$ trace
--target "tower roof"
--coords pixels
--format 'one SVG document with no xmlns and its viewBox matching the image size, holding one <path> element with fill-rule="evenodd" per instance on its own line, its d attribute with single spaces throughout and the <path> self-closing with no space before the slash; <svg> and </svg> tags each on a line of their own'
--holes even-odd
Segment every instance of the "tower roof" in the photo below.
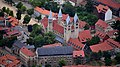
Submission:
<svg viewBox="0 0 120 67">
<path fill-rule="evenodd" d="M 76 23 L 78 19 L 77 12 L 74 17 L 74 23 Z"/>
<path fill-rule="evenodd" d="M 70 21 L 70 19 L 69 14 L 66 20 L 66 24 L 68 25 Z"/>
<path fill-rule="evenodd" d="M 62 14 L 61 7 L 59 11 L 58 17 L 62 17 Z"/>
<path fill-rule="evenodd" d="M 48 19 L 53 19 L 52 12 L 50 9 L 50 13 Z"/>
</svg>

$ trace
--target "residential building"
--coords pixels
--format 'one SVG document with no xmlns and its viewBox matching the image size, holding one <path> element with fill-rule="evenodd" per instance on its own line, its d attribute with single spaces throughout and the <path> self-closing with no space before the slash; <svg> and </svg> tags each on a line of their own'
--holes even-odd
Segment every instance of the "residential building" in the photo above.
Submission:
<svg viewBox="0 0 120 67">
<path fill-rule="evenodd" d="M 96 7 L 98 14 L 99 19 L 102 19 L 104 21 L 111 20 L 112 18 L 112 12 L 108 6 L 105 6 L 100 4 L 97 6 Z"/>
<path fill-rule="evenodd" d="M 21 63 L 20 60 L 19 60 L 14 56 L 7 54 L 4 56 L 0 57 L 0 67 L 21 67 Z"/>
<path fill-rule="evenodd" d="M 65 0 L 68 1 L 75 6 L 85 6 L 87 2 L 86 0 Z"/>
<path fill-rule="evenodd" d="M 96 66 L 84 65 L 71 65 L 69 66 L 62 66 L 65 67 L 118 67 L 116 66 Z"/>
<path fill-rule="evenodd" d="M 35 54 L 35 52 L 34 54 L 31 50 L 27 49 L 24 45 L 20 50 L 20 56 L 21 60 L 24 64 L 25 66 L 30 67 L 31 67 L 36 64 L 36 63 L 35 56 L 36 58 Z"/>
<path fill-rule="evenodd" d="M 109 7 L 110 7 L 113 12 L 114 15 L 119 16 L 120 16 L 120 5 L 118 1 L 116 0 L 93 0 L 96 4 L 100 4 L 105 5 Z"/>
<path fill-rule="evenodd" d="M 40 64 L 44 65 L 49 64 L 52 66 L 50 67 L 58 67 L 59 65 L 59 61 L 64 60 L 66 61 L 66 65 L 72 65 L 73 63 L 73 57 L 72 59 L 73 52 L 73 48 L 70 46 L 57 46 L 55 47 L 50 47 L 46 48 L 46 47 L 37 48 L 36 52 L 37 56 L 37 64 L 39 65 Z"/>
</svg>

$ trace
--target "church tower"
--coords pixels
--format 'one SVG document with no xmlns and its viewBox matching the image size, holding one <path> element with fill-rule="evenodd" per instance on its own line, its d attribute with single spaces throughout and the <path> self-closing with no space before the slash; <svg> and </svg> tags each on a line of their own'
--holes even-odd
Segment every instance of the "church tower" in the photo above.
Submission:
<svg viewBox="0 0 120 67">
<path fill-rule="evenodd" d="M 58 14 L 58 23 L 60 24 L 62 20 L 62 14 L 61 7 Z"/>
<path fill-rule="evenodd" d="M 48 25 L 47 29 L 48 27 L 48 32 L 51 31 L 52 31 L 53 26 L 53 22 L 52 24 L 53 20 L 52 11 L 50 9 L 50 13 L 48 19 Z"/>
<path fill-rule="evenodd" d="M 70 21 L 70 17 L 68 16 L 66 20 L 66 23 L 64 25 L 64 39 L 67 43 L 69 39 L 70 39 L 71 35 L 71 26 Z"/>
<path fill-rule="evenodd" d="M 75 14 L 74 19 L 74 38 L 77 38 L 79 34 L 79 20 L 77 14 Z"/>
</svg>

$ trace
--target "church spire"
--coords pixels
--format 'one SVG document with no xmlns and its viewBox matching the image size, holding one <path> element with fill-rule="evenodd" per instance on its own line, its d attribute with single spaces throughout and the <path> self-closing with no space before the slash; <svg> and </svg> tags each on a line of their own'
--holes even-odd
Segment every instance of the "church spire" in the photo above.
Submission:
<svg viewBox="0 0 120 67">
<path fill-rule="evenodd" d="M 69 14 L 66 20 L 66 24 L 68 25 L 70 21 L 70 19 Z"/>
<path fill-rule="evenodd" d="M 50 9 L 50 13 L 48 19 L 53 19 L 52 12 Z"/>
<path fill-rule="evenodd" d="M 74 19 L 74 23 L 76 23 L 78 19 L 77 13 L 75 13 Z"/>
<path fill-rule="evenodd" d="M 61 7 L 58 14 L 58 17 L 62 17 L 62 14 Z"/>
</svg>

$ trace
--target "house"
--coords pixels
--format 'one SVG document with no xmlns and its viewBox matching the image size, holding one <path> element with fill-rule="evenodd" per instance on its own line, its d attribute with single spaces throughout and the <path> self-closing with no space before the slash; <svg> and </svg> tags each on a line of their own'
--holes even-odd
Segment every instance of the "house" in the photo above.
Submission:
<svg viewBox="0 0 120 67">
<path fill-rule="evenodd" d="M 42 46 L 42 47 L 47 48 L 51 47 L 62 46 L 62 44 L 60 43 L 53 43 L 55 44 L 51 44 Z"/>
<path fill-rule="evenodd" d="M 19 60 L 14 56 L 7 54 L 4 56 L 0 57 L 0 67 L 21 67 L 21 61 Z"/>
<path fill-rule="evenodd" d="M 34 10 L 34 14 L 37 18 L 40 14 L 42 19 L 45 17 L 48 17 L 49 16 L 49 12 L 51 12 L 43 8 L 37 7 L 35 7 Z M 53 13 L 53 17 L 55 14 L 56 13 Z"/>
<path fill-rule="evenodd" d="M 55 67 L 59 66 L 59 61 L 63 59 L 64 60 L 65 60 L 67 65 L 72 65 L 73 61 L 72 57 L 73 53 L 73 48 L 70 46 L 57 46 L 55 47 L 47 47 L 49 48 L 44 47 L 38 48 L 36 49 L 37 59 L 37 64 L 39 65 L 40 64 L 44 65 L 49 64 L 52 66 L 50 67 Z"/>
<path fill-rule="evenodd" d="M 90 46 L 90 47 L 93 53 L 94 52 L 105 51 L 109 51 L 113 50 L 113 47 L 111 46 L 106 42 L 102 42 L 102 43 Z"/>
<path fill-rule="evenodd" d="M 64 0 L 54 0 L 52 1 L 56 2 L 61 5 L 62 4 L 66 1 Z"/>
<path fill-rule="evenodd" d="M 97 6 L 96 7 L 98 14 L 99 19 L 102 19 L 104 21 L 111 20 L 112 18 L 112 12 L 108 6 L 105 6 L 100 4 Z"/>
<path fill-rule="evenodd" d="M 108 24 L 104 21 L 100 19 L 96 22 L 95 26 L 95 30 L 99 32 L 102 32 L 106 33 L 113 30 L 113 28 Z"/>
<path fill-rule="evenodd" d="M 35 57 L 35 52 L 34 54 L 31 50 L 27 49 L 24 45 L 20 50 L 20 54 L 21 60 L 24 64 L 24 65 L 28 67 L 32 67 L 32 64 L 33 66 L 36 62 Z"/>
<path fill-rule="evenodd" d="M 116 66 L 96 66 L 84 65 L 71 65 L 69 66 L 62 66 L 65 67 L 118 67 Z"/>
<path fill-rule="evenodd" d="M 119 16 L 120 16 L 120 5 L 118 1 L 117 0 L 113 1 L 115 0 L 93 0 L 96 4 L 100 4 L 105 5 L 109 7 L 110 7 L 113 12 L 114 15 Z"/>
<path fill-rule="evenodd" d="M 21 48 L 24 46 L 26 46 L 26 45 L 18 40 L 13 43 L 12 50 L 14 54 L 19 55 L 21 53 L 19 53 Z"/>
</svg>

